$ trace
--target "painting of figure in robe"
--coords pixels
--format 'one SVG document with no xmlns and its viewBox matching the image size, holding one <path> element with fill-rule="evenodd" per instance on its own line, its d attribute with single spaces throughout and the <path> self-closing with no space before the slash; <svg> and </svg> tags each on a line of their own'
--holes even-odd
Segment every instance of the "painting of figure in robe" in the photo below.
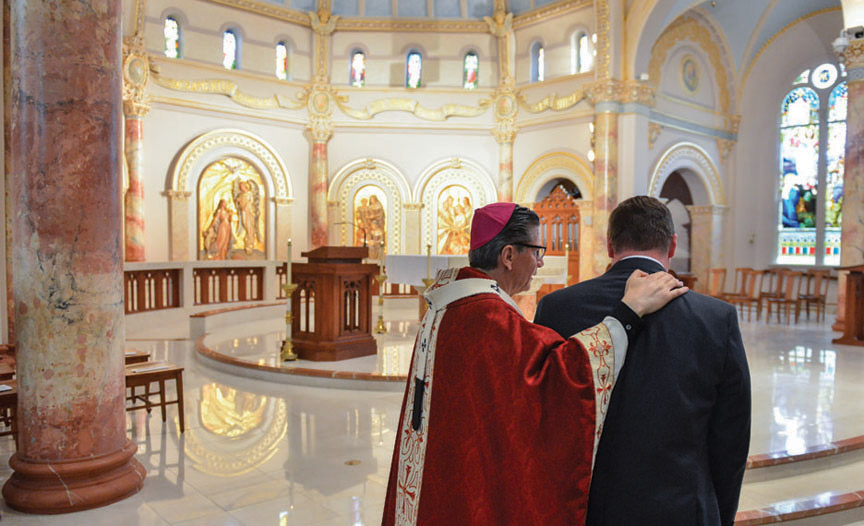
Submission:
<svg viewBox="0 0 864 526">
<path fill-rule="evenodd" d="M 374 185 L 367 185 L 358 190 L 354 198 L 354 221 L 355 225 L 353 238 L 355 246 L 362 246 L 364 238 L 369 249 L 369 259 L 380 259 L 382 242 L 386 253 L 386 220 L 387 212 L 385 206 L 386 198 L 382 189 Z"/>
<path fill-rule="evenodd" d="M 470 193 L 463 187 L 454 185 L 446 188 L 439 195 L 439 203 L 437 217 L 437 253 L 443 255 L 467 255 L 470 245 L 470 227 L 473 216 L 473 208 Z"/>
<path fill-rule="evenodd" d="M 257 169 L 244 160 L 236 158 L 224 158 L 209 165 L 200 176 L 198 187 L 199 259 L 222 260 L 230 259 L 235 260 L 264 259 L 266 252 L 266 233 L 265 208 L 266 198 L 263 181 Z"/>
</svg>

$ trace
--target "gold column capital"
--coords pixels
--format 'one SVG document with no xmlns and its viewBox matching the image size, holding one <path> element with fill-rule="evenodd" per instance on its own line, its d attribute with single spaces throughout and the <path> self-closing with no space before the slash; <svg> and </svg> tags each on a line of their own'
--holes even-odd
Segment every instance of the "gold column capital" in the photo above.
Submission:
<svg viewBox="0 0 864 526">
<path fill-rule="evenodd" d="M 192 193 L 191 191 L 177 190 L 167 190 L 163 192 L 163 195 L 167 197 L 173 201 L 187 201 L 191 197 Z"/>
<path fill-rule="evenodd" d="M 511 86 L 502 86 L 496 92 L 493 98 L 496 123 L 492 133 L 498 143 L 512 143 L 518 130 L 516 123 L 516 119 L 518 114 L 518 103 L 515 91 Z"/>
<path fill-rule="evenodd" d="M 847 48 L 840 55 L 844 62 L 846 69 L 849 70 L 861 68 L 864 68 L 864 38 L 860 39 L 851 39 Z"/>
<path fill-rule="evenodd" d="M 125 115 L 144 116 L 149 110 L 149 104 L 150 98 L 147 91 L 151 70 L 151 62 L 144 46 L 144 39 L 138 35 L 125 37 L 122 49 L 123 55 L 122 69 L 123 73 L 123 103 Z"/>
<path fill-rule="evenodd" d="M 587 98 L 594 104 L 605 102 L 624 103 L 636 103 L 651 107 L 655 106 L 656 88 L 648 84 L 635 80 L 621 81 L 621 80 L 609 78 L 599 80 L 589 85 L 586 91 Z"/>
</svg>

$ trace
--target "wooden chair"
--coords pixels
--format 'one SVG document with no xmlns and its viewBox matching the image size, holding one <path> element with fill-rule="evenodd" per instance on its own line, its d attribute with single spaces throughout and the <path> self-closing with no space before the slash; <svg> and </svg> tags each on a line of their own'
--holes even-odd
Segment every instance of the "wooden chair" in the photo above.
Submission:
<svg viewBox="0 0 864 526">
<path fill-rule="evenodd" d="M 740 298 L 747 298 L 747 282 L 750 272 L 754 269 L 747 267 L 739 267 L 735 269 L 734 288 L 732 292 L 725 294 L 725 299 L 731 303 L 733 299 Z"/>
<path fill-rule="evenodd" d="M 810 309 L 811 304 L 815 304 L 817 309 L 817 321 L 824 321 L 826 300 L 828 288 L 830 280 L 830 270 L 823 270 L 809 269 L 799 283 L 799 297 L 804 303 L 804 307 L 809 321 Z"/>
<path fill-rule="evenodd" d="M 723 290 L 725 286 L 726 272 L 726 268 L 708 268 L 708 286 L 707 295 L 720 299 L 726 299 Z"/>
<path fill-rule="evenodd" d="M 9 428 L 0 432 L 0 436 L 5 436 L 12 435 L 15 441 L 16 449 L 18 445 L 18 431 L 16 414 L 17 408 L 17 380 L 0 381 L 0 385 L 6 385 L 11 388 L 4 391 L 0 391 L 0 415 L 0 422 Z"/>
<path fill-rule="evenodd" d="M 168 362 L 145 362 L 147 363 L 131 364 L 126 366 L 126 386 L 130 392 L 125 399 L 131 404 L 126 407 L 127 412 L 145 408 L 149 414 L 153 407 L 160 406 L 162 421 L 166 422 L 166 411 L 167 405 L 174 404 L 178 405 L 180 433 L 185 431 L 182 373 L 184 368 Z M 175 400 L 166 400 L 165 381 L 174 379 L 177 395 Z M 152 391 L 150 385 L 157 381 L 159 385 L 159 391 Z M 144 394 L 137 394 L 137 387 L 144 387 Z M 158 396 L 158 402 L 151 401 L 152 396 Z"/>
<path fill-rule="evenodd" d="M 780 271 L 780 278 L 778 281 L 783 284 L 783 292 L 782 297 L 771 297 L 767 298 L 767 308 L 766 321 L 770 320 L 772 305 L 777 305 L 777 321 L 780 322 L 780 317 L 781 311 L 785 306 L 786 312 L 786 324 L 790 324 L 791 309 L 794 305 L 795 311 L 795 323 L 799 321 L 802 300 L 798 297 L 798 284 L 804 273 L 785 269 Z"/>
<path fill-rule="evenodd" d="M 737 307 L 740 307 L 739 314 L 743 320 L 743 307 L 747 306 L 747 320 L 750 321 L 751 317 L 751 308 L 755 305 L 757 312 L 757 322 L 761 317 L 762 308 L 761 291 L 761 285 L 764 271 L 751 269 L 746 269 L 742 276 L 742 281 L 744 285 L 744 294 L 730 297 L 728 301 Z"/>
</svg>

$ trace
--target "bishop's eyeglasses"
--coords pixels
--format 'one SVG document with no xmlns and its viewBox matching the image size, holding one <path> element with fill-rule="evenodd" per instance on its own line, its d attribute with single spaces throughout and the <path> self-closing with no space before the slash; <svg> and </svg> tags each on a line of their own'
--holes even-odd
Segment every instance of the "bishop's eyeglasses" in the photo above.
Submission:
<svg viewBox="0 0 864 526">
<path fill-rule="evenodd" d="M 534 249 L 534 254 L 535 258 L 539 261 L 544 257 L 546 250 L 545 246 L 536 245 L 525 243 L 513 243 L 513 245 L 521 246 Z"/>
</svg>

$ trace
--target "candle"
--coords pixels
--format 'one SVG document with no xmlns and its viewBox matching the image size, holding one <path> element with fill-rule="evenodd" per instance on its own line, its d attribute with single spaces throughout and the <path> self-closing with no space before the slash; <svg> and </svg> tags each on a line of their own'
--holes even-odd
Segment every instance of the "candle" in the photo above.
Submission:
<svg viewBox="0 0 864 526">
<path fill-rule="evenodd" d="M 385 252 L 385 244 L 383 240 L 380 243 L 380 250 L 379 254 L 380 260 L 380 268 L 382 276 L 384 274 Z"/>
<path fill-rule="evenodd" d="M 427 244 L 427 269 L 426 267 L 427 273 L 427 279 L 431 279 L 431 244 Z"/>
<path fill-rule="evenodd" d="M 287 241 L 287 260 L 286 267 L 287 282 L 288 284 L 292 283 L 292 242 L 290 238 Z"/>
</svg>

